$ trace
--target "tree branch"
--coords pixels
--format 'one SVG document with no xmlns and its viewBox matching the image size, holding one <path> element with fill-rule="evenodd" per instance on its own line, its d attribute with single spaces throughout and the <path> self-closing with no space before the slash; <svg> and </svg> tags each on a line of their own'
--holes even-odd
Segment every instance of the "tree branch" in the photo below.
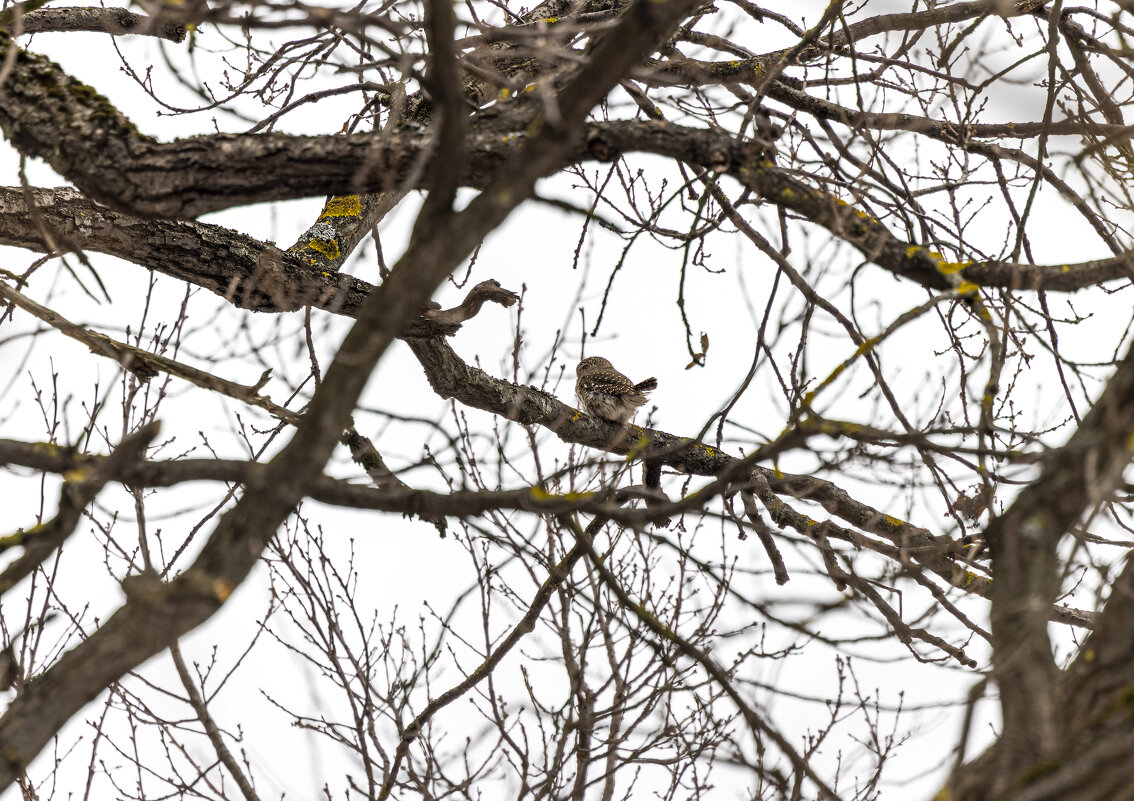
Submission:
<svg viewBox="0 0 1134 801">
<path fill-rule="evenodd" d="M 275 531 L 321 473 L 379 359 L 440 283 L 512 210 L 531 195 L 536 180 L 564 163 L 574 147 L 570 132 L 582 125 L 584 114 L 616 84 L 624 70 L 647 54 L 696 4 L 696 0 L 638 0 L 595 49 L 589 62 L 565 88 L 560 109 L 563 127 L 549 126 L 527 140 L 511 169 L 459 213 L 432 215 L 437 224 L 424 235 L 419 228 L 387 280 L 367 298 L 294 434 L 277 456 L 247 482 L 244 495 L 221 519 L 189 570 L 167 584 L 154 575 L 131 576 L 122 583 L 128 599 L 100 628 L 41 675 L 29 682 L 0 719 L 0 741 L 6 744 L 0 768 L 0 791 L 6 789 L 57 731 L 79 709 L 112 682 L 211 616 L 248 574 Z M 11 93 L 6 93 L 0 107 L 0 124 L 11 134 Z M 36 134 L 21 127 L 17 135 L 26 142 Z M 20 53 L 16 62 L 27 69 L 29 56 Z M 26 83 L 13 94 L 28 91 Z"/>
<path fill-rule="evenodd" d="M 1090 510 L 1103 501 L 1122 481 L 1123 470 L 1131 462 L 1131 434 L 1134 430 L 1134 348 L 1130 349 L 1094 405 L 1066 444 L 1042 457 L 1040 476 L 1024 488 L 1003 515 L 993 519 L 986 530 L 994 574 L 991 616 L 994 651 L 994 676 L 999 686 L 1003 713 L 1003 731 L 997 746 L 997 777 L 992 786 L 1005 788 L 1043 761 L 1051 758 L 1064 748 L 1069 718 L 1065 704 L 1069 690 L 1054 660 L 1047 631 L 1048 611 L 1060 588 L 1057 551 L 1059 540 Z M 1113 611 L 1116 615 L 1129 608 L 1129 602 L 1122 599 Z M 1120 636 L 1129 639 L 1126 626 Z M 1116 634 L 1110 623 L 1105 631 Z M 1100 638 L 1095 651 L 1106 643 Z"/>
<path fill-rule="evenodd" d="M 131 12 L 123 8 L 67 7 L 36 10 L 14 18 L 9 22 L 0 22 L 1 26 L 15 34 L 27 34 L 47 32 L 99 32 L 114 35 L 144 35 L 157 37 L 176 43 L 184 41 L 187 32 L 184 24 L 159 20 Z"/>
</svg>

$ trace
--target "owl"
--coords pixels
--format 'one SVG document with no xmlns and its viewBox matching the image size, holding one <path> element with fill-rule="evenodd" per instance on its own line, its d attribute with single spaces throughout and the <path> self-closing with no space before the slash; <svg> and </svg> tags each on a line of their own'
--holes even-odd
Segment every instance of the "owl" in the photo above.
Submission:
<svg viewBox="0 0 1134 801">
<path fill-rule="evenodd" d="M 657 388 L 657 379 L 652 377 L 636 384 L 615 369 L 607 359 L 600 357 L 588 357 L 579 362 L 577 368 L 576 394 L 582 409 L 591 415 L 616 423 L 625 423 L 633 417 L 639 407 L 646 403 L 646 393 Z"/>
</svg>

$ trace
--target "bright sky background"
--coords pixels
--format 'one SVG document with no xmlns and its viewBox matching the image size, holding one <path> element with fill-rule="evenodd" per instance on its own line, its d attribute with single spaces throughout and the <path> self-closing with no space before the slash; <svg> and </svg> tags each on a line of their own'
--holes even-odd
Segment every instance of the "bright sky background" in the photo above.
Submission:
<svg viewBox="0 0 1134 801">
<path fill-rule="evenodd" d="M 676 309 L 680 254 L 643 238 L 632 250 L 614 284 L 602 328 L 585 352 L 605 356 L 635 380 L 657 376 L 652 423 L 672 433 L 692 435 L 729 399 L 748 369 L 774 266 L 738 235 L 710 238 L 719 275 L 692 268 L 685 294 L 693 335 L 709 335 L 706 367 L 686 370 L 689 358 Z M 541 384 L 558 336 L 562 340 L 545 389 L 571 404 L 584 318 L 593 327 L 607 278 L 622 248 L 614 236 L 592 229 L 573 273 L 580 219 L 530 202 L 486 241 L 468 278 L 468 286 L 491 277 L 524 297 L 522 311 L 489 306 L 450 341 L 461 357 L 500 377 L 512 377 L 512 348 L 518 332 L 523 338 L 521 383 Z M 444 615 L 451 593 L 468 585 L 467 555 L 450 539 L 442 541 L 428 523 L 307 506 L 329 541 L 353 550 L 363 578 L 358 603 L 384 617 L 414 621 L 429 608 Z M 294 728 L 264 697 L 286 698 L 315 712 L 336 707 L 302 671 L 279 667 L 288 654 L 271 642 L 258 648 L 222 695 L 216 710 L 228 727 L 240 724 L 265 797 L 314 797 L 323 783 L 352 771 L 318 738 Z M 900 732 L 915 726 L 920 736 L 905 748 L 890 776 L 911 782 L 891 797 L 928 797 L 936 788 L 958 730 L 961 707 L 937 708 L 945 698 L 960 704 L 978 675 L 952 667 L 916 664 L 888 644 L 876 654 L 869 645 L 850 648 L 862 690 L 888 706 L 930 709 L 902 719 Z M 40 388 L 56 383 L 73 408 L 89 407 L 97 391 L 111 400 L 101 419 L 116 440 L 120 429 L 118 365 L 91 357 L 82 346 L 51 333 L 31 348 L 9 338 L 31 326 L 20 312 L 0 330 L 0 375 L 14 386 L 0 395 L 0 437 L 43 439 L 43 417 L 17 387 L 33 379 Z M 33 46 L 109 97 L 145 132 L 165 139 L 213 131 L 213 113 L 160 117 L 137 85 L 122 73 L 114 43 L 138 71 L 152 62 L 158 95 L 189 106 L 198 101 L 167 78 L 154 40 L 87 34 L 41 34 Z M 113 336 L 174 318 L 185 297 L 185 285 L 159 275 L 148 310 L 143 310 L 150 275 L 141 267 L 90 254 L 114 301 L 96 305 L 56 263 L 39 274 L 27 294 L 72 319 Z M 277 324 L 296 333 L 294 351 L 273 354 L 276 376 L 265 392 L 280 403 L 289 392 L 282 373 L 300 380 L 308 370 L 299 313 L 276 320 L 233 309 L 203 289 L 190 292 L 189 324 L 210 326 L 178 357 L 193 363 L 194 347 L 235 354 L 217 373 L 251 384 L 265 367 L 250 356 L 245 322 L 252 332 Z M 232 428 L 235 413 L 259 419 L 235 402 L 209 397 L 174 379 L 162 411 L 163 437 L 177 437 L 159 456 L 207 456 L 204 440 L 222 457 L 248 458 Z M 939 324 L 927 317 L 882 347 L 890 378 L 907 389 L 925 385 L 924 404 L 911 391 L 912 417 L 934 413 L 935 376 L 950 375 Z M 362 406 L 436 421 L 453 413 L 450 405 L 433 395 L 409 349 L 399 343 L 381 361 Z M 240 658 L 267 603 L 268 571 L 261 567 L 208 626 L 183 642 L 188 660 L 207 660 L 214 642 L 222 665 Z M 58 585 L 76 608 L 85 606 L 88 631 L 121 602 L 121 594 L 103 566 L 106 556 L 85 534 L 86 523 L 66 547 Z M 204 219 L 287 247 L 317 217 L 322 197 L 226 211 Z M 1053 309 L 1072 301 L 1096 314 L 1061 340 L 1065 351 L 1101 361 L 1097 342 L 1113 342 L 1129 316 L 1127 296 L 1092 293 L 1087 298 L 1051 298 Z M 1047 263 L 1104 256 L 1084 252 L 1085 230 L 1055 195 L 1042 195 L 1035 219 L 1051 219 L 1050 227 L 1032 226 L 1033 241 Z M 877 320 L 878 329 L 925 298 L 925 292 L 871 265 L 855 299 L 860 321 Z M 832 651 L 818 645 L 786 661 L 769 661 L 765 681 L 807 697 L 826 697 L 836 677 Z M 190 486 L 158 495 L 147 509 L 149 525 L 167 528 L 172 542 L 220 496 L 219 488 Z M 841 475 L 837 482 L 861 499 L 941 533 L 947 524 L 941 508 L 907 507 L 902 487 L 880 485 L 875 475 Z M 393 468 L 419 460 L 428 427 L 359 416 L 360 431 L 374 437 Z M 29 524 L 41 511 L 50 516 L 58 481 L 46 480 L 48 507 L 40 508 L 39 476 L 0 477 L 8 528 Z M 749 393 L 735 416 L 769 439 L 783 429 L 785 408 L 774 386 Z M 798 563 L 790 584 L 778 590 L 767 573 L 752 578 L 751 592 L 781 601 L 831 595 L 828 579 L 803 574 Z M 1024 377 L 1040 418 L 1056 416 L 1062 400 L 1047 353 L 1037 353 L 1036 370 Z M 798 737 L 829 715 L 821 703 L 779 701 L 768 710 L 785 731 Z M 988 119 L 1040 119 L 1043 94 L 1026 86 L 988 108 Z M 381 225 L 383 248 L 391 265 L 404 246 L 417 200 L 409 199 Z M 87 717 L 100 709 L 98 701 L 64 730 L 62 742 L 85 739 L 60 772 L 63 778 L 83 777 L 90 745 Z M 316 312 L 317 345 L 324 367 L 349 322 Z M 811 348 L 811 371 L 819 377 L 851 354 L 842 335 L 825 351 Z M 541 183 L 540 192 L 584 205 L 591 201 L 568 176 Z M 323 133 L 334 112 L 292 115 L 280 130 Z M 854 729 L 843 726 L 819 760 L 855 759 Z M 367 241 L 346 269 L 371 282 L 377 281 L 373 244 Z M 817 232 L 812 240 L 795 239 L 801 266 L 806 248 L 819 248 L 820 259 L 847 260 L 845 249 L 833 250 Z M 860 375 L 829 393 L 845 419 L 864 380 Z M 144 668 L 149 679 L 179 689 L 168 655 L 158 656 Z M 842 270 L 817 286 L 843 309 L 850 306 Z M 28 161 L 27 178 L 34 187 L 65 184 L 42 162 Z M 29 252 L 0 248 L 0 267 L 19 273 L 36 258 Z M 0 180 L 18 185 L 18 157 L 0 142 Z M 491 434 L 495 421 L 482 411 L 460 408 L 473 430 Z M 133 509 L 120 488 L 108 487 L 97 502 L 104 508 Z M 984 236 L 991 251 L 1004 237 L 1003 223 L 991 215 Z M 446 307 L 460 301 L 466 291 L 447 284 L 434 297 Z M 705 551 L 721 550 L 720 531 L 711 523 L 704 528 Z M 804 454 L 781 463 L 784 470 L 807 470 L 813 461 Z M 759 568 L 766 560 L 753 537 L 744 558 Z M 328 471 L 358 476 L 341 452 Z M 435 483 L 434 473 L 420 470 L 405 476 L 412 483 Z M 550 456 L 566 454 L 547 432 L 539 432 Z M 239 131 L 242 125 L 217 114 L 221 130 Z M 860 623 L 843 614 L 828 625 L 854 627 Z M 667 169 L 658 160 L 634 159 L 648 170 Z M 907 8 L 901 3 L 876 3 L 878 13 Z M 969 601 L 968 612 L 983 618 L 984 602 Z M 206 28 L 197 45 L 206 49 L 216 35 Z M 34 770 L 41 773 L 55 756 L 47 750 Z M 516 429 L 510 445 L 522 454 L 524 437 Z M 727 664 L 731 643 L 725 640 L 717 656 Z M 860 403 L 861 422 L 870 422 L 870 407 Z M 501 675 L 517 675 L 514 655 Z M 486 439 L 475 444 L 489 453 L 496 443 Z M 985 664 L 978 642 L 970 653 Z M 60 786 L 60 797 L 82 785 Z"/>
</svg>

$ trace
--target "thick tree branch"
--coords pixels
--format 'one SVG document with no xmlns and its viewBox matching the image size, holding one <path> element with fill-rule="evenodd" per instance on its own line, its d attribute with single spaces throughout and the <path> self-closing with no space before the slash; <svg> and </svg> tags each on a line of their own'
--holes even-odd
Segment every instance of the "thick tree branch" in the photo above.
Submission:
<svg viewBox="0 0 1134 801">
<path fill-rule="evenodd" d="M 404 190 L 407 179 L 425 187 L 432 179 L 429 155 L 432 138 L 418 131 L 385 132 L 347 136 L 219 135 L 159 144 L 141 135 L 105 98 L 75 81 L 50 61 L 17 50 L 16 65 L 0 98 L 0 125 L 21 151 L 44 158 L 90 196 L 115 207 L 164 216 L 190 216 L 242 204 L 303 196 Z M 768 200 L 800 214 L 849 242 L 878 265 L 930 288 L 947 289 L 961 279 L 964 286 L 1071 291 L 1132 275 L 1130 253 L 1075 265 L 1034 266 L 999 262 L 949 262 L 936 252 L 894 236 L 881 222 L 769 163 L 759 143 L 735 141 L 725 132 L 684 128 L 669 123 L 591 123 L 569 159 L 609 161 L 627 152 L 654 153 L 729 175 Z M 514 157 L 524 140 L 492 108 L 478 116 L 466 141 L 467 160 L 459 182 L 465 186 L 486 187 Z M 560 160 L 524 162 L 524 172 L 541 178 L 561 168 Z M 285 268 L 288 260 L 272 254 L 256 269 L 274 274 Z M 581 72 L 573 87 L 596 78 Z M 333 284 L 333 274 L 321 274 Z"/>
<path fill-rule="evenodd" d="M 831 529 L 827 535 L 882 552 L 899 562 L 913 559 L 952 586 L 987 598 L 993 582 L 968 569 L 964 545 L 858 502 L 844 490 L 830 482 L 808 476 L 788 474 L 748 462 L 745 470 L 751 474 L 736 474 L 739 459 L 696 441 L 657 430 L 614 424 L 588 416 L 540 390 L 503 381 L 464 363 L 443 339 L 409 339 L 408 343 L 424 368 L 432 388 L 443 398 L 453 398 L 465 405 L 485 410 L 525 425 L 540 425 L 554 432 L 560 439 L 616 454 L 630 454 L 661 463 L 685 474 L 717 477 L 728 472 L 739 487 L 755 486 L 762 481 L 779 494 L 813 502 L 860 530 L 891 544 L 889 552 L 854 531 Z M 778 525 L 792 528 L 804 536 L 812 536 L 817 521 L 786 506 L 779 500 L 773 519 Z M 1051 620 L 1090 628 L 1093 616 L 1083 611 L 1052 605 L 1048 610 Z M 662 513 L 669 507 L 650 509 Z"/>
<path fill-rule="evenodd" d="M 350 276 L 306 267 L 306 259 L 226 228 L 205 223 L 145 219 L 104 207 L 70 189 L 31 189 L 38 215 L 52 228 L 52 241 L 74 248 L 110 254 L 206 288 L 242 307 L 262 311 L 291 311 L 309 305 L 354 317 L 372 286 Z M 767 164 L 749 165 L 749 148 L 720 133 L 659 126 L 653 123 L 590 124 L 586 148 L 594 158 L 611 159 L 633 146 L 734 175 L 749 188 L 843 237 L 881 267 L 932 289 L 949 289 L 954 276 L 973 286 L 1052 291 L 1076 291 L 1111 281 L 1129 279 L 1134 272 L 1134 252 L 1095 261 L 1040 266 L 1002 262 L 962 263 L 946 261 L 939 253 L 896 238 L 881 222 Z M 35 226 L 20 188 L 0 188 L 0 243 L 44 251 L 48 241 Z"/>
<path fill-rule="evenodd" d="M 247 483 L 244 495 L 220 521 L 190 569 L 167 584 L 154 575 L 133 576 L 122 584 L 128 600 L 105 624 L 36 679 L 29 682 L 0 719 L 0 742 L 6 743 L 0 766 L 0 791 L 7 788 L 68 718 L 109 684 L 211 616 L 247 576 L 275 531 L 317 478 L 349 420 L 360 393 L 385 350 L 418 312 L 438 285 L 515 207 L 530 196 L 537 179 L 562 165 L 572 151 L 574 136 L 589 109 L 614 86 L 628 67 L 645 56 L 696 6 L 695 0 L 638 1 L 595 48 L 588 63 L 563 90 L 558 125 L 547 125 L 528 141 L 511 169 L 458 214 L 432 215 L 436 224 L 427 233 L 417 229 L 405 254 L 379 289 L 371 294 L 338 351 L 294 436 L 274 459 Z M 6 94 L 0 118 L 10 136 L 10 100 Z M 34 138 L 34 132 L 20 130 L 19 137 Z"/>
<path fill-rule="evenodd" d="M 93 251 L 115 256 L 216 293 L 238 307 L 267 312 L 297 311 L 307 305 L 354 318 L 375 287 L 352 276 L 312 269 L 304 264 L 304 258 L 230 229 L 204 223 L 141 218 L 108 209 L 69 189 L 31 189 L 35 214 L 30 214 L 22 191 L 17 188 L 0 188 L 0 243 L 46 252 L 50 244 L 76 251 Z M 408 326 L 403 336 L 452 335 L 488 301 L 510 306 L 517 297 L 492 280 L 475 285 L 461 305 L 448 310 L 428 308 Z M 37 228 L 36 219 L 49 228 L 50 238 Z"/>
<path fill-rule="evenodd" d="M 1025 487 L 1003 516 L 994 518 L 986 530 L 995 578 L 991 594 L 991 617 L 994 651 L 994 670 L 1003 709 L 1003 732 L 997 744 L 993 791 L 1007 787 L 1065 749 L 1070 719 L 1066 702 L 1072 688 L 1066 684 L 1054 660 L 1047 630 L 1048 611 L 1060 588 L 1057 547 L 1063 536 L 1088 512 L 1101 503 L 1120 482 L 1134 450 L 1134 348 L 1130 349 L 1101 395 L 1067 443 L 1042 458 L 1040 476 Z M 1103 631 L 1129 640 L 1128 617 L 1118 632 L 1111 622 Z M 1112 616 L 1118 617 L 1130 608 L 1130 602 L 1120 595 Z M 1095 653 L 1112 648 L 1102 636 L 1092 638 Z"/>
<path fill-rule="evenodd" d="M 134 13 L 122 8 L 68 7 L 36 10 L 15 18 L 12 22 L 0 23 L 5 28 L 15 34 L 29 34 L 47 32 L 99 32 L 114 35 L 148 35 L 179 43 L 184 41 L 187 32 L 185 25 L 179 22 L 169 22 Z"/>
<path fill-rule="evenodd" d="M 1065 708 L 1073 712 L 1068 727 L 1081 738 L 1089 727 L 1113 723 L 1115 718 L 1124 716 L 1123 712 L 1130 687 L 1134 685 L 1134 637 L 1130 636 L 1131 623 L 1134 619 L 1134 560 L 1128 556 L 1126 563 L 1112 585 L 1105 607 L 1097 616 L 1097 627 L 1081 647 L 1078 655 L 1067 672 L 1066 681 L 1068 700 Z"/>
</svg>

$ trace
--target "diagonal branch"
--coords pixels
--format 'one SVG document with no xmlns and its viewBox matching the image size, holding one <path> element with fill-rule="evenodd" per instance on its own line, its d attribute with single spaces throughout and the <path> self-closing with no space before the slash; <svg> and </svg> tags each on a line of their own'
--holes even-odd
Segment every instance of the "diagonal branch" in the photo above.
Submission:
<svg viewBox="0 0 1134 801">
<path fill-rule="evenodd" d="M 282 451 L 246 484 L 244 496 L 220 520 L 194 563 L 186 572 L 167 584 L 154 575 L 132 576 L 122 583 L 128 599 L 100 628 L 41 675 L 29 682 L 0 719 L 0 742 L 6 744 L 0 768 L 0 791 L 5 790 L 58 730 L 76 712 L 105 687 L 214 614 L 252 569 L 271 537 L 321 473 L 353 411 L 358 398 L 383 353 L 422 307 L 439 283 L 518 205 L 530 197 L 537 179 L 558 168 L 570 157 L 585 114 L 614 86 L 628 67 L 647 55 L 696 4 L 696 0 L 638 0 L 595 48 L 588 63 L 564 89 L 559 111 L 563 127 L 547 125 L 528 139 L 511 169 L 460 212 L 434 216 L 438 224 L 423 235 L 419 228 L 389 278 L 367 299 L 313 397 L 307 413 Z M 0 123 L 9 133 L 11 100 L 7 93 L 0 108 Z M 27 55 L 16 57 L 27 67 Z M 35 136 L 23 130 L 20 137 Z"/>
<path fill-rule="evenodd" d="M 490 675 L 513 648 L 527 635 L 533 631 L 543 611 L 558 589 L 569 577 L 576 563 L 590 550 L 593 537 L 608 521 L 602 517 L 597 517 L 586 527 L 587 537 L 577 536 L 575 544 L 549 571 L 546 579 L 540 586 L 521 619 L 486 658 L 461 681 L 432 700 L 403 730 L 390 767 L 377 798 L 384 799 L 389 797 L 397 781 L 401 765 L 408 756 L 409 749 L 435 715 L 442 709 L 468 692 Z"/>
<path fill-rule="evenodd" d="M 1130 348 L 1100 396 L 1066 445 L 1043 456 L 1040 477 L 1025 487 L 1004 514 L 992 521 L 986 531 L 994 572 L 991 617 L 994 652 L 994 675 L 999 686 L 1003 713 L 1003 732 L 997 746 L 1002 781 L 1011 782 L 1039 760 L 1050 758 L 1065 745 L 1064 732 L 1068 721 L 1065 688 L 1054 660 L 1047 629 L 1048 611 L 1060 588 L 1057 547 L 1064 534 L 1122 483 L 1123 469 L 1131 462 L 1134 425 L 1134 348 Z M 1126 609 L 1129 603 L 1120 603 L 1118 609 Z"/>
<path fill-rule="evenodd" d="M 594 549 L 589 530 L 583 530 L 572 520 L 565 520 L 575 533 L 577 540 L 586 545 L 586 553 L 592 567 L 618 599 L 621 607 L 656 638 L 671 645 L 681 654 L 699 665 L 734 703 L 756 738 L 766 737 L 775 743 L 791 763 L 795 771 L 801 776 L 806 776 L 817 786 L 819 798 L 831 800 L 839 797 L 792 746 L 782 733 L 767 723 L 760 711 L 747 701 L 738 690 L 733 677 L 706 651 L 693 645 L 661 622 L 653 612 L 630 596 Z"/>
<path fill-rule="evenodd" d="M 24 552 L 6 566 L 0 576 L 0 595 L 5 593 L 21 580 L 32 573 L 47 558 L 61 547 L 77 526 L 84 510 L 108 482 L 127 466 L 140 460 L 146 448 L 158 432 L 158 424 L 150 424 L 125 438 L 112 454 L 81 469 L 70 469 L 62 488 L 58 513 L 52 520 L 28 530 L 23 530 L 0 538 L 0 552 L 12 547 L 22 546 Z"/>
<path fill-rule="evenodd" d="M 299 414 L 275 403 L 258 392 L 269 378 L 270 370 L 266 372 L 255 385 L 245 385 L 230 381 L 165 356 L 147 351 L 141 348 L 117 341 L 104 334 L 90 330 L 67 320 L 56 312 L 39 304 L 0 281 L 0 298 L 20 308 L 69 337 L 87 346 L 92 352 L 114 360 L 142 381 L 147 381 L 162 372 L 178 377 L 200 387 L 263 409 L 278 419 L 293 424 L 299 421 Z"/>
</svg>

